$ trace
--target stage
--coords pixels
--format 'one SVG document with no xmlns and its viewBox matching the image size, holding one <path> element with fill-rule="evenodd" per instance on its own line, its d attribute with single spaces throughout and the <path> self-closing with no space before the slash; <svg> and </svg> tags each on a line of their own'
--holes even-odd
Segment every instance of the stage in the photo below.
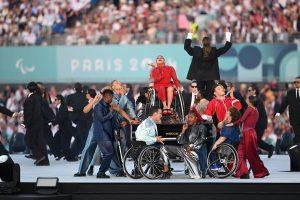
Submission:
<svg viewBox="0 0 300 200">
<path fill-rule="evenodd" d="M 112 176 L 110 179 L 97 179 L 96 174 L 99 167 L 95 166 L 94 176 L 78 177 L 72 177 L 76 173 L 78 168 L 79 162 L 55 161 L 53 157 L 50 157 L 51 166 L 39 167 L 33 166 L 33 161 L 24 157 L 24 155 L 12 155 L 14 161 L 20 164 L 21 168 L 21 188 L 23 194 L 33 194 L 35 182 L 37 177 L 58 177 L 60 184 L 60 191 L 62 195 L 70 194 L 61 198 L 63 199 L 100 199 L 135 199 L 152 199 L 156 198 L 163 199 L 193 199 L 197 198 L 210 199 L 268 199 L 300 199 L 300 172 L 288 172 L 289 168 L 289 157 L 286 155 L 275 155 L 270 159 L 263 155 L 261 157 L 270 172 L 270 176 L 262 179 L 254 179 L 251 175 L 251 179 L 243 180 L 234 178 L 218 179 L 210 178 L 194 180 L 185 175 L 183 171 L 183 163 L 172 163 L 173 168 L 177 171 L 169 180 L 149 180 L 145 178 L 140 179 L 120 178 Z M 31 196 L 26 199 L 34 198 Z M 7 195 L 5 199 L 9 199 Z"/>
<path fill-rule="evenodd" d="M 199 179 L 189 179 L 189 177 L 182 172 L 175 172 L 171 179 L 165 180 L 150 180 L 145 178 L 139 179 L 135 179 L 120 177 L 111 176 L 111 179 L 97 179 L 96 174 L 98 170 L 98 166 L 95 166 L 94 172 L 94 176 L 78 177 L 72 176 L 77 172 L 78 168 L 79 162 L 68 162 L 64 160 L 57 161 L 52 157 L 50 155 L 50 166 L 46 166 L 38 167 L 34 166 L 33 161 L 24 157 L 24 155 L 13 155 L 12 157 L 14 161 L 20 164 L 21 168 L 21 182 L 35 182 L 37 177 L 58 177 L 61 183 L 74 183 L 72 182 L 81 183 L 300 183 L 300 172 L 288 172 L 289 168 L 289 157 L 286 155 L 274 155 L 272 158 L 268 159 L 265 155 L 261 156 L 264 163 L 270 172 L 270 176 L 262 179 L 243 179 L 243 180 L 234 178 L 218 179 L 213 178 Z M 182 171 L 184 167 L 184 163 L 172 163 L 172 167 L 173 167 L 175 171 Z"/>
</svg>

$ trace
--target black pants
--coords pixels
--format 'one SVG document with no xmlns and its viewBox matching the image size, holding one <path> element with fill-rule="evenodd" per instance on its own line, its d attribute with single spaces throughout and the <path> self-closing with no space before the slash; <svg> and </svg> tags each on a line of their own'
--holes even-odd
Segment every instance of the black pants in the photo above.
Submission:
<svg viewBox="0 0 300 200">
<path fill-rule="evenodd" d="M 48 124 L 44 124 L 43 131 L 44 129 L 44 135 L 46 143 L 49 147 L 51 152 L 55 157 L 59 156 L 59 150 L 57 146 L 54 142 L 54 138 L 52 133 L 51 128 Z"/>
<path fill-rule="evenodd" d="M 82 151 L 84 147 L 87 137 L 89 129 L 87 120 L 79 120 L 74 123 L 77 125 L 75 129 L 75 139 L 71 147 L 71 149 L 75 156 L 78 156 Z"/>
<path fill-rule="evenodd" d="M 264 133 L 265 129 L 258 129 L 260 128 L 256 129 L 257 137 L 258 147 L 266 151 L 271 151 L 273 148 L 273 146 L 269 144 L 262 140 L 262 137 Z"/>
<path fill-rule="evenodd" d="M 215 81 L 213 80 L 199 81 L 199 80 L 197 81 L 198 89 L 203 95 L 205 99 L 206 98 L 207 100 L 211 100 L 213 97 L 213 91 L 212 91 L 214 84 L 215 86 Z"/>
<path fill-rule="evenodd" d="M 293 140 L 293 143 L 296 144 L 300 144 L 300 124 L 291 124 L 291 125 L 293 129 L 293 133 L 294 131 L 295 136 Z"/>
<path fill-rule="evenodd" d="M 25 137 L 25 142 L 28 147 L 29 147 L 35 157 L 38 159 L 42 158 L 43 156 L 47 157 L 47 161 L 48 160 L 46 144 L 43 131 L 43 125 L 41 124 L 37 124 L 33 126 L 28 128 L 27 129 Z"/>
<path fill-rule="evenodd" d="M 67 129 L 63 127 L 64 128 L 60 128 L 60 129 L 56 134 L 54 138 L 54 142 L 57 144 L 59 144 L 59 151 L 58 155 L 60 156 L 64 156 L 67 160 L 75 157 L 75 155 L 72 151 L 70 147 L 71 146 L 72 130 L 75 131 L 71 128 Z"/>
</svg>

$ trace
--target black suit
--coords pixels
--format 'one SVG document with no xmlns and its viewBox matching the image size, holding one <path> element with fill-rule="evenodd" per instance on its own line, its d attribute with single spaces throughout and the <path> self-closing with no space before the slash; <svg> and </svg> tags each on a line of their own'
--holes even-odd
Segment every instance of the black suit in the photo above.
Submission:
<svg viewBox="0 0 300 200">
<path fill-rule="evenodd" d="M 187 92 L 183 92 L 184 108 L 185 117 L 187 114 L 188 114 L 191 108 L 192 95 L 194 95 L 193 93 Z"/>
<path fill-rule="evenodd" d="M 75 155 L 76 156 L 82 152 L 87 136 L 89 130 L 89 126 L 88 119 L 87 115 L 83 113 L 83 108 L 88 104 L 88 100 L 86 98 L 85 94 L 81 92 L 77 92 L 73 94 L 72 94 L 67 97 L 66 102 L 67 106 L 71 106 L 73 108 L 73 112 L 69 112 L 70 116 L 70 119 L 77 125 L 75 129 L 76 131 L 74 143 L 73 143 L 71 148 Z"/>
<path fill-rule="evenodd" d="M 226 42 L 225 46 L 221 48 L 217 49 L 216 47 L 211 47 L 210 53 L 208 57 L 204 58 L 204 53 L 203 48 L 199 47 L 200 46 L 191 47 L 192 39 L 186 39 L 184 44 L 184 48 L 187 53 L 191 56 L 193 56 L 187 76 L 187 80 L 197 80 L 199 90 L 203 93 L 205 98 L 209 100 L 213 97 L 212 93 L 212 89 L 214 84 L 214 80 L 220 80 L 220 74 L 219 70 L 218 57 L 227 52 L 231 48 L 232 44 L 231 42 Z"/>
<path fill-rule="evenodd" d="M 72 135 L 75 131 L 73 127 L 72 128 L 72 123 L 70 119 L 67 107 L 65 104 L 61 104 L 59 108 L 57 111 L 55 118 L 52 122 L 53 125 L 59 124 L 59 130 L 57 134 L 56 132 L 56 140 L 60 141 L 62 151 L 59 156 L 60 156 L 64 155 L 67 160 L 72 158 L 74 157 L 74 153 L 71 152 L 70 146 Z M 58 140 L 57 138 L 58 136 Z"/>
<path fill-rule="evenodd" d="M 273 151 L 273 148 L 275 148 L 271 145 L 262 140 L 263 135 L 268 124 L 268 120 L 267 115 L 264 104 L 263 103 L 259 98 L 258 101 L 257 109 L 259 113 L 259 117 L 257 122 L 255 128 L 257 135 L 257 139 L 259 148 L 260 148 L 267 151 Z"/>
<path fill-rule="evenodd" d="M 44 155 L 49 163 L 47 153 L 46 145 L 43 132 L 43 126 L 42 103 L 42 98 L 39 94 L 33 93 L 25 100 L 24 105 L 24 122 L 26 129 L 25 141 L 27 146 L 29 147 L 33 154 L 37 159 L 41 159 Z"/>
<path fill-rule="evenodd" d="M 51 126 L 48 125 L 48 123 L 55 119 L 55 115 L 53 111 L 50 107 L 47 100 L 43 99 L 42 100 L 42 106 L 43 124 L 43 128 L 45 140 L 47 145 L 49 146 L 50 150 L 56 158 L 59 154 L 59 150 L 58 147 L 54 142 L 53 134 L 52 133 Z"/>
<path fill-rule="evenodd" d="M 296 90 L 294 89 L 292 89 L 288 91 L 286 97 L 284 98 L 279 110 L 279 113 L 283 113 L 287 107 L 288 106 L 289 111 L 289 115 L 290 123 L 293 129 L 295 136 L 294 140 L 294 144 L 296 144 L 300 143 L 300 101 L 300 97 L 296 98 Z"/>
</svg>

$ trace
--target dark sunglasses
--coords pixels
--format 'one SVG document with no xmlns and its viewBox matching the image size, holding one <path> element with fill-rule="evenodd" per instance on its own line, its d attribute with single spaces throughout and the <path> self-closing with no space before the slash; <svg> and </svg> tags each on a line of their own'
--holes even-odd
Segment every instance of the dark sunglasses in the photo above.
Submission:
<svg viewBox="0 0 300 200">
<path fill-rule="evenodd" d="M 253 90 L 252 89 L 248 89 L 248 92 L 252 92 Z"/>
<path fill-rule="evenodd" d="M 300 82 L 299 81 L 295 81 L 292 83 L 297 84 L 299 84 Z"/>
<path fill-rule="evenodd" d="M 192 86 L 192 85 L 189 87 L 193 88 L 197 88 L 197 86 Z"/>
</svg>

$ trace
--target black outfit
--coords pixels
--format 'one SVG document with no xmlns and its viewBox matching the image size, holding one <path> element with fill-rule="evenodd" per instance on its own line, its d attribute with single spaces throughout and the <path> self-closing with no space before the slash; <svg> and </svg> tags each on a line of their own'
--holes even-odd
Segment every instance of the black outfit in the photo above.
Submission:
<svg viewBox="0 0 300 200">
<path fill-rule="evenodd" d="M 43 160 L 41 164 L 49 164 L 47 153 L 46 145 L 44 137 L 43 129 L 43 125 L 42 104 L 42 98 L 39 94 L 33 93 L 25 100 L 24 105 L 24 122 L 26 129 L 25 141 L 27 146 L 29 147 L 37 161 Z"/>
<path fill-rule="evenodd" d="M 226 42 L 225 46 L 218 49 L 216 47 L 212 47 L 208 57 L 204 58 L 204 53 L 203 48 L 197 46 L 191 47 L 192 39 L 186 39 L 184 44 L 184 48 L 187 53 L 191 56 L 193 56 L 192 60 L 187 76 L 187 80 L 196 80 L 197 82 L 198 88 L 202 93 L 206 99 L 211 100 L 213 96 L 212 93 L 212 89 L 214 85 L 214 80 L 220 80 L 219 66 L 218 61 L 218 57 L 227 52 L 231 48 L 232 44 L 231 42 Z"/>
<path fill-rule="evenodd" d="M 296 90 L 294 89 L 292 89 L 288 91 L 286 97 L 284 98 L 279 110 L 279 113 L 283 113 L 287 107 L 288 105 L 289 107 L 289 115 L 290 123 L 293 129 L 295 136 L 293 140 L 294 144 L 299 144 L 300 142 L 300 114 L 300 96 L 296 97 Z"/>
<path fill-rule="evenodd" d="M 256 107 L 259 113 L 259 117 L 255 127 L 255 129 L 257 136 L 257 140 L 259 148 L 260 148 L 269 152 L 274 150 L 274 147 L 271 145 L 262 140 L 263 135 L 268 124 L 268 120 L 265 108 L 263 102 L 259 99 L 258 98 L 258 103 L 257 107 Z"/>
<path fill-rule="evenodd" d="M 49 124 L 49 122 L 53 121 L 55 119 L 55 115 L 53 111 L 50 107 L 47 101 L 48 100 L 42 99 L 42 106 L 43 124 L 43 128 L 45 140 L 47 145 L 49 146 L 50 150 L 55 157 L 59 156 L 59 149 L 58 145 L 54 143 L 54 138 L 52 132 L 51 127 Z"/>
<path fill-rule="evenodd" d="M 194 99 L 195 98 L 196 98 L 197 95 L 194 94 L 189 92 L 183 92 L 184 108 L 185 117 L 187 114 L 188 114 L 191 108 L 191 106 L 192 96 L 195 95 Z"/>
<path fill-rule="evenodd" d="M 70 148 L 71 139 L 72 137 L 72 133 L 75 132 L 73 126 L 72 128 L 72 123 L 69 117 L 69 115 L 67 107 L 65 104 L 61 104 L 59 108 L 57 111 L 55 119 L 52 122 L 53 125 L 59 124 L 59 130 L 57 134 L 56 132 L 56 137 L 59 137 L 59 139 L 56 138 L 56 140 L 60 141 L 62 153 L 61 151 L 59 155 L 57 155 L 61 157 L 62 155 L 65 156 L 66 160 L 74 159 L 74 155 Z"/>
<path fill-rule="evenodd" d="M 73 112 L 69 112 L 71 121 L 72 121 L 77 125 L 75 129 L 75 139 L 72 145 L 71 149 L 75 156 L 80 155 L 84 147 L 88 133 L 91 123 L 89 123 L 87 115 L 83 113 L 83 108 L 88 104 L 88 100 L 86 98 L 85 94 L 81 92 L 77 92 L 73 94 L 72 94 L 67 97 L 66 102 L 67 106 L 71 106 L 73 108 Z"/>
</svg>

